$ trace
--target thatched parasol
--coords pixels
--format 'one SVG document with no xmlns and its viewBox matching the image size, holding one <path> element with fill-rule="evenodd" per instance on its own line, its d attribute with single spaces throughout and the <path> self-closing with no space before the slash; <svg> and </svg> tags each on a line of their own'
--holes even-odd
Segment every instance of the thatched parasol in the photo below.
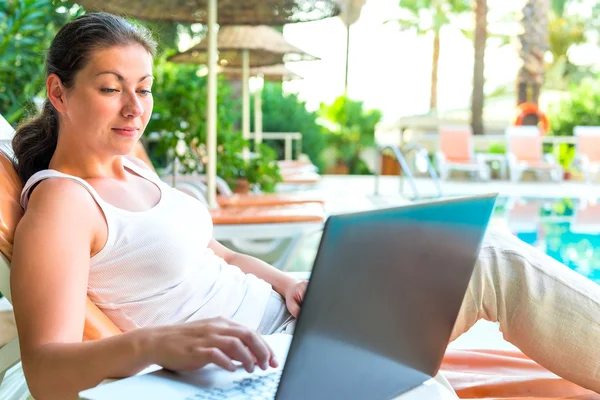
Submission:
<svg viewBox="0 0 600 400">
<path fill-rule="evenodd" d="M 217 22 L 221 25 L 267 25 L 278 26 L 290 23 L 313 21 L 335 16 L 341 12 L 337 4 L 329 0 L 219 0 L 217 8 Z M 167 20 L 192 23 L 208 23 L 208 0 L 141 0 L 137 1 L 129 0 L 74 0 L 88 11 L 103 11 L 125 16 L 129 16 L 145 20 Z"/>
<path fill-rule="evenodd" d="M 219 64 L 223 67 L 243 67 L 243 51 L 248 50 L 250 58 L 249 62 L 251 67 L 268 66 L 293 61 L 305 61 L 316 60 L 317 58 L 288 43 L 280 32 L 268 26 L 247 26 L 225 26 L 220 29 L 217 36 L 217 45 L 219 56 Z M 171 56 L 168 61 L 190 63 L 207 64 L 208 41 L 204 40 L 184 52 Z"/>
<path fill-rule="evenodd" d="M 273 81 L 283 81 L 303 79 L 303 77 L 293 72 L 282 64 L 268 66 L 251 68 L 249 71 L 250 76 L 262 77 L 264 80 Z M 242 79 L 242 68 L 220 67 L 217 73 L 221 73 L 232 79 Z"/>
<path fill-rule="evenodd" d="M 250 99 L 249 86 L 250 68 L 279 64 L 286 61 L 316 60 L 317 58 L 288 43 L 284 38 L 282 33 L 271 27 L 262 25 L 263 26 L 226 26 L 220 29 L 217 38 L 217 44 L 221 66 L 242 67 L 242 136 L 246 139 L 250 139 Z M 182 53 L 171 56 L 168 60 L 174 62 L 185 62 L 202 64 L 206 63 L 206 54 L 208 47 L 207 41 L 202 41 L 198 44 Z M 244 159 L 249 157 L 248 149 L 244 149 Z"/>
</svg>

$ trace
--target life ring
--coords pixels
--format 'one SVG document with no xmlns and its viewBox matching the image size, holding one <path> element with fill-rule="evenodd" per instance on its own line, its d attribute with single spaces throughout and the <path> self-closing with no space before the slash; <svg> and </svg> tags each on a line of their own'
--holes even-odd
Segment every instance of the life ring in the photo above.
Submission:
<svg viewBox="0 0 600 400">
<path fill-rule="evenodd" d="M 517 109 L 519 113 L 515 119 L 514 125 L 519 126 L 523 125 L 524 118 L 528 115 L 535 114 L 538 118 L 539 121 L 538 126 L 540 126 L 542 132 L 540 133 L 545 134 L 549 132 L 550 126 L 548 118 L 546 114 L 540 110 L 537 104 L 531 103 L 523 103 L 518 105 Z"/>
</svg>

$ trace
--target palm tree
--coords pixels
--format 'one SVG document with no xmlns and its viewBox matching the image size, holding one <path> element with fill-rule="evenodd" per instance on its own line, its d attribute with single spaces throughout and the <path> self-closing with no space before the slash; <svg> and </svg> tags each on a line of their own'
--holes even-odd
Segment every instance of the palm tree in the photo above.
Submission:
<svg viewBox="0 0 600 400">
<path fill-rule="evenodd" d="M 338 0 L 338 2 L 342 8 L 342 12 L 339 16 L 346 27 L 347 34 L 346 47 L 345 74 L 344 95 L 347 95 L 348 85 L 349 54 L 350 40 L 350 29 L 351 25 L 355 23 L 359 18 L 363 7 L 367 0 Z"/>
<path fill-rule="evenodd" d="M 544 74 L 545 70 L 544 57 L 545 53 L 549 50 L 549 24 L 550 4 L 549 0 L 526 0 L 522 12 L 521 22 L 523 31 L 519 36 L 520 44 L 519 55 L 522 60 L 522 66 L 517 77 L 517 104 L 528 102 L 537 104 L 539 100 L 540 89 L 544 81 Z"/>
<path fill-rule="evenodd" d="M 471 122 L 474 134 L 484 134 L 483 118 L 484 100 L 484 62 L 487 37 L 487 15 L 488 9 L 487 0 L 475 0 L 475 21 L 474 44 L 474 72 L 473 81 L 472 104 L 471 110 L 472 114 Z"/>
<path fill-rule="evenodd" d="M 443 28 L 451 24 L 454 18 L 460 14 L 471 11 L 471 0 L 399 0 L 399 6 L 404 15 L 400 18 L 395 20 L 398 24 L 401 30 L 410 30 L 414 31 L 419 35 L 424 35 L 432 32 L 434 36 L 430 96 L 430 111 L 434 112 L 437 108 L 437 92 L 438 70 L 441 42 L 440 33 Z"/>
<path fill-rule="evenodd" d="M 558 89 L 567 89 L 569 84 L 573 82 L 573 78 L 580 79 L 586 74 L 581 68 L 571 63 L 568 53 L 572 46 L 587 42 L 588 21 L 583 16 L 570 14 L 567 9 L 567 5 L 575 1 L 579 2 L 581 0 L 552 0 L 551 11 L 549 25 L 549 49 L 552 56 L 552 61 L 547 67 L 548 75 L 546 85 Z"/>
</svg>

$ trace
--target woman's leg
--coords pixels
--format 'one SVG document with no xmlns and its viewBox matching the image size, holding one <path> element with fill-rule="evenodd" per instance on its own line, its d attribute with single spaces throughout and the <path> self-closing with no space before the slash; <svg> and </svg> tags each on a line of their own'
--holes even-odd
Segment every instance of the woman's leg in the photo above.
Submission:
<svg viewBox="0 0 600 400">
<path fill-rule="evenodd" d="M 490 229 L 485 238 L 456 323 L 451 336 L 452 341 L 473 326 L 480 318 L 499 323 L 504 338 L 541 365 L 564 378 L 600 393 L 600 287 L 596 284 L 522 241 L 503 229 Z"/>
</svg>

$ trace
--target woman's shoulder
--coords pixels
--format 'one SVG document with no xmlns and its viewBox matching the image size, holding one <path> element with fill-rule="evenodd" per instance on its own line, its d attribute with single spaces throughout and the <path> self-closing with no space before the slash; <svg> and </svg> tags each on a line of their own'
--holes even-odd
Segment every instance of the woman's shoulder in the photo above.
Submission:
<svg viewBox="0 0 600 400">
<path fill-rule="evenodd" d="M 88 208 L 94 205 L 94 200 L 83 185 L 75 180 L 56 177 L 49 177 L 34 184 L 27 194 L 28 198 L 27 206 L 27 210 L 34 208 L 37 209 L 51 211 L 61 209 L 70 209 L 82 207 Z"/>
</svg>

